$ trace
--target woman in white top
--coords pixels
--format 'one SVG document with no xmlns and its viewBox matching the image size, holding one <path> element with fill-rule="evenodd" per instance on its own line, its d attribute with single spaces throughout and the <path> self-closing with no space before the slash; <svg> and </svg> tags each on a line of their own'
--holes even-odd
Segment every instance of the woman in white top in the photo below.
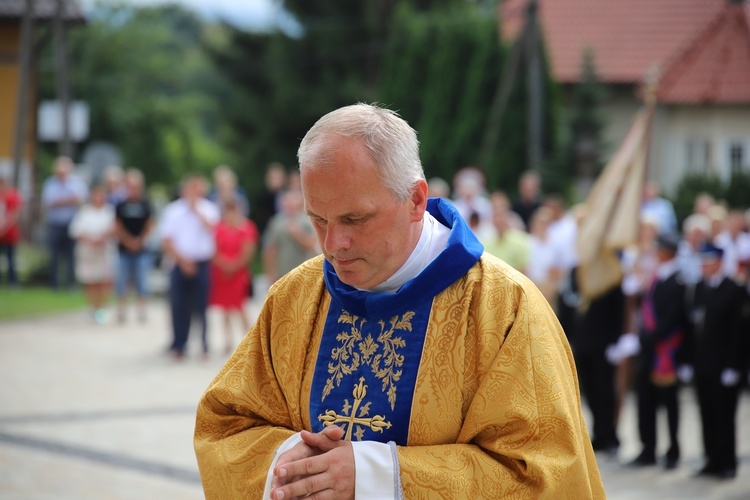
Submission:
<svg viewBox="0 0 750 500">
<path fill-rule="evenodd" d="M 83 286 L 95 320 L 99 323 L 107 323 L 109 315 L 105 307 L 111 288 L 114 276 L 116 263 L 115 216 L 113 207 L 106 203 L 106 191 L 102 186 L 92 188 L 90 195 L 90 202 L 81 207 L 74 218 L 69 228 L 70 236 L 76 240 L 75 253 L 76 269 L 76 278 Z"/>
</svg>

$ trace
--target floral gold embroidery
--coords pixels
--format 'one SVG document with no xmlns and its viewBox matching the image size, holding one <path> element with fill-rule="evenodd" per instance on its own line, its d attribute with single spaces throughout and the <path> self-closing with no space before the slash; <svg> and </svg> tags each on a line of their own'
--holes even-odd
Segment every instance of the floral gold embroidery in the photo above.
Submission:
<svg viewBox="0 0 750 500">
<path fill-rule="evenodd" d="M 336 336 L 336 340 L 343 344 L 339 347 L 332 349 L 331 356 L 332 361 L 328 363 L 328 372 L 332 375 L 326 382 L 323 392 L 321 401 L 324 401 L 334 387 L 334 381 L 336 387 L 340 386 L 341 381 L 344 376 L 353 373 L 360 365 L 360 353 L 354 349 L 357 342 L 362 340 L 361 328 L 366 323 L 365 319 L 359 320 L 359 318 L 344 311 L 338 319 L 338 323 L 343 323 L 351 325 L 349 332 L 343 331 Z"/>
<path fill-rule="evenodd" d="M 383 432 L 384 428 L 389 429 L 392 424 L 386 421 L 384 416 L 376 415 L 370 418 L 365 418 L 369 413 L 370 403 L 360 406 L 366 395 L 367 386 L 364 377 L 360 377 L 358 384 L 355 384 L 353 392 L 354 400 L 353 406 L 349 404 L 348 399 L 344 399 L 344 404 L 341 416 L 332 410 L 327 410 L 324 415 L 319 415 L 318 419 L 323 422 L 324 427 L 340 423 L 346 424 L 347 428 L 345 439 L 351 441 L 352 432 L 354 427 L 357 426 L 357 430 L 354 434 L 360 442 L 364 435 L 364 427 L 367 427 L 376 432 Z"/>
<path fill-rule="evenodd" d="M 350 375 L 362 365 L 369 366 L 377 378 L 382 381 L 382 391 L 387 393 L 391 409 L 395 409 L 397 382 L 401 379 L 404 356 L 397 351 L 407 345 L 402 336 L 396 336 L 396 332 L 412 331 L 411 321 L 415 314 L 412 310 L 401 316 L 393 316 L 387 324 L 384 320 L 377 321 L 381 331 L 375 340 L 370 333 L 363 337 L 362 331 L 367 320 L 343 311 L 337 322 L 350 325 L 349 331 L 342 331 L 335 337 L 341 344 L 330 352 L 332 361 L 328 363 L 328 372 L 331 376 L 327 380 L 323 390 L 321 401 L 325 399 L 335 387 L 339 386 L 344 376 Z"/>
</svg>

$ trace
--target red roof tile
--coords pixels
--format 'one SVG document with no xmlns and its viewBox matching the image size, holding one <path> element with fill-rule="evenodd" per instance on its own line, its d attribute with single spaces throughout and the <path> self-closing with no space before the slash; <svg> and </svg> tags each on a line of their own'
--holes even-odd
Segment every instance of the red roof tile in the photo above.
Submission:
<svg viewBox="0 0 750 500">
<path fill-rule="evenodd" d="M 594 48 L 597 73 L 602 81 L 613 83 L 636 83 L 642 81 L 647 71 L 655 65 L 663 65 L 678 51 L 688 45 L 710 20 L 714 19 L 727 4 L 727 0 L 539 0 L 541 21 L 551 59 L 553 72 L 559 81 L 574 82 L 579 78 L 583 50 L 588 46 Z M 501 7 L 502 31 L 505 38 L 514 39 L 525 20 L 524 7 L 529 0 L 505 0 Z"/>
<path fill-rule="evenodd" d="M 683 50 L 677 52 L 671 60 L 665 65 L 659 86 L 658 101 L 668 103 L 716 103 L 727 104 L 750 103 L 750 5 L 727 4 Z"/>
</svg>

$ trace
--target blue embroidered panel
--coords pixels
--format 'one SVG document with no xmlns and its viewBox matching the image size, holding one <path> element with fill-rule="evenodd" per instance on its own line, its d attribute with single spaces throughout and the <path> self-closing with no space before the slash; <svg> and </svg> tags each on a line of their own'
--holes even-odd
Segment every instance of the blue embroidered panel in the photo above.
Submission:
<svg viewBox="0 0 750 500">
<path fill-rule="evenodd" d="M 311 390 L 310 415 L 313 432 L 318 432 L 328 425 L 339 425 L 345 432 L 345 438 L 349 440 L 392 441 L 399 445 L 407 445 L 413 394 L 421 358 L 431 306 L 431 301 L 423 302 L 418 308 L 385 318 L 365 318 L 351 314 L 332 300 L 328 313 L 317 361 Z"/>
</svg>

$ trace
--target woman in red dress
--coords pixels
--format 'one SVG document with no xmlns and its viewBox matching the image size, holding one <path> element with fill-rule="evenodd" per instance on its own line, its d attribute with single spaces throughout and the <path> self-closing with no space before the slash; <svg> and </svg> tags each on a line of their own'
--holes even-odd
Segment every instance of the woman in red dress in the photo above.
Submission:
<svg viewBox="0 0 750 500">
<path fill-rule="evenodd" d="M 259 236 L 256 225 L 244 216 L 236 201 L 228 200 L 222 206 L 222 219 L 215 229 L 216 251 L 210 267 L 210 305 L 218 307 L 223 310 L 226 345 L 226 352 L 230 353 L 235 347 L 232 340 L 231 323 L 232 312 L 239 315 L 243 329 L 246 333 L 251 327 L 244 305 L 251 283 L 250 264 L 257 249 Z"/>
</svg>

